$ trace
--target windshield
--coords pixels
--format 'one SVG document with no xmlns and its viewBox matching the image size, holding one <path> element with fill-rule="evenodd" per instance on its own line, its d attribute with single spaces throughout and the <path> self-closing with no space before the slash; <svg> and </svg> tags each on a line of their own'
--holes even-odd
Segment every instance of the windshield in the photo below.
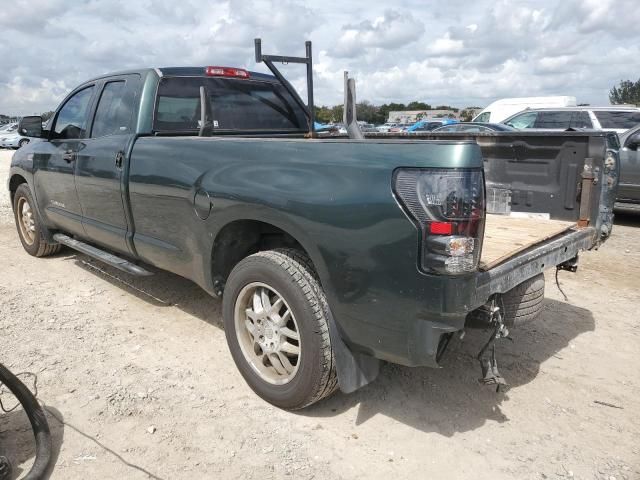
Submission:
<svg viewBox="0 0 640 480">
<path fill-rule="evenodd" d="M 477 122 L 488 122 L 490 118 L 491 112 L 484 112 L 480 114 L 472 121 Z"/>
<path fill-rule="evenodd" d="M 287 91 L 277 83 L 239 79 L 189 77 L 168 77 L 161 80 L 158 90 L 154 126 L 154 130 L 161 132 L 172 131 L 186 131 L 197 130 L 200 125 L 200 86 L 205 86 L 210 98 L 214 131 L 254 131 L 258 130 L 279 131 L 305 131 L 307 127 L 305 115 Z"/>
<path fill-rule="evenodd" d="M 603 129 L 628 129 L 640 124 L 640 111 L 593 111 L 600 124 Z"/>
</svg>

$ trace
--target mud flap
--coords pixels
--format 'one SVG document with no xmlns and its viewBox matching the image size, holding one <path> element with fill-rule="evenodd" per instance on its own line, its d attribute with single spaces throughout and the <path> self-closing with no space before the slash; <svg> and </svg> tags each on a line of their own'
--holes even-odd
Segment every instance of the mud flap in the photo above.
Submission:
<svg viewBox="0 0 640 480">
<path fill-rule="evenodd" d="M 368 384 L 377 378 L 380 368 L 380 360 L 365 354 L 351 351 L 347 345 L 343 341 L 333 316 L 326 302 L 324 307 L 329 323 L 329 332 L 336 365 L 336 371 L 340 390 L 344 393 L 351 393 Z"/>
</svg>

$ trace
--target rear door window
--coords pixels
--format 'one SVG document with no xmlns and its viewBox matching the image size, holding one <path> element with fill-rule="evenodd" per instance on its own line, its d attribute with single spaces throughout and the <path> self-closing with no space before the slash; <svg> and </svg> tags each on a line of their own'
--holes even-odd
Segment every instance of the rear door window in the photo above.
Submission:
<svg viewBox="0 0 640 480">
<path fill-rule="evenodd" d="M 640 124 L 640 111 L 594 111 L 595 116 L 603 129 L 627 129 L 632 128 L 639 124 Z"/>
<path fill-rule="evenodd" d="M 94 118 L 91 135 L 92 138 L 96 138 L 111 135 L 119 135 L 131 133 L 131 125 L 135 102 L 135 95 L 138 77 L 131 76 L 127 81 L 123 80 L 110 81 L 104 85 L 96 111 Z"/>
<path fill-rule="evenodd" d="M 540 111 L 534 124 L 534 128 L 545 129 L 556 129 L 565 130 L 570 127 L 572 116 L 574 112 L 570 111 Z"/>
<path fill-rule="evenodd" d="M 289 93 L 278 83 L 256 80 L 188 77 L 168 77 L 161 80 L 158 90 L 154 127 L 155 131 L 187 131 L 198 130 L 200 121 L 200 86 L 205 86 L 211 103 L 213 125 L 214 131 L 306 131 L 306 117 Z"/>
<path fill-rule="evenodd" d="M 592 128 L 593 126 L 591 120 L 587 111 L 577 111 L 573 113 L 570 126 L 572 128 Z"/>
</svg>

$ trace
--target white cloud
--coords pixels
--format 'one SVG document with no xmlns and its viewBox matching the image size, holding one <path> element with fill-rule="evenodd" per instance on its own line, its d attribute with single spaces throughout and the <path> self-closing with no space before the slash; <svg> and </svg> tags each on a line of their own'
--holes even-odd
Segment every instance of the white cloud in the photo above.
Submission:
<svg viewBox="0 0 640 480">
<path fill-rule="evenodd" d="M 331 52 L 338 57 L 352 57 L 364 54 L 368 48 L 379 48 L 390 50 L 397 49 L 417 40 L 421 37 L 424 31 L 424 24 L 408 12 L 401 12 L 394 10 L 386 10 L 383 15 L 372 20 L 366 20 L 354 25 L 350 24 L 343 27 L 343 32 Z"/>
<path fill-rule="evenodd" d="M 256 65 L 253 56 L 253 37 L 262 37 L 264 53 L 304 55 L 304 40 L 314 40 L 316 101 L 320 104 L 334 104 L 342 102 L 343 70 L 348 70 L 357 78 L 358 98 L 378 102 L 421 100 L 433 104 L 449 103 L 460 106 L 486 103 L 502 96 L 574 94 L 581 103 L 607 103 L 607 90 L 621 79 L 637 79 L 637 60 L 640 56 L 640 11 L 635 0 L 522 0 L 515 2 L 504 0 L 451 0 L 426 9 L 422 0 L 398 0 L 392 4 L 370 0 L 313 0 L 217 0 L 204 7 L 196 0 L 99 1 L 13 0 L 0 8 L 0 28 L 4 33 L 0 51 L 0 113 L 15 114 L 32 113 L 52 109 L 66 92 L 85 79 L 110 71 L 134 67 L 220 64 L 266 71 L 264 65 Z M 281 67 L 293 84 L 304 91 L 304 68 L 298 65 Z"/>
</svg>

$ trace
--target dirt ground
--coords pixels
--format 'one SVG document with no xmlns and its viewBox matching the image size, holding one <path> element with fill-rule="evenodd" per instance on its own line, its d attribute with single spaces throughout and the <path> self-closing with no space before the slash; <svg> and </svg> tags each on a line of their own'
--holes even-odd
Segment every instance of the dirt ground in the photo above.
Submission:
<svg viewBox="0 0 640 480">
<path fill-rule="evenodd" d="M 452 344 L 441 369 L 413 368 L 385 365 L 377 381 L 353 394 L 335 396 L 301 412 L 287 413 L 262 402 L 244 383 L 226 348 L 219 302 L 185 279 L 163 272 L 146 279 L 134 279 L 67 250 L 51 258 L 37 259 L 26 254 L 19 243 L 5 186 L 11 152 L 0 152 L 0 361 L 16 372 L 35 372 L 39 398 L 64 424 L 49 414 L 54 444 L 54 479 L 193 478 L 408 479 L 640 479 L 640 216 L 619 216 L 612 238 L 600 251 L 583 254 L 578 273 L 560 272 L 560 282 L 569 299 L 564 301 L 553 280 L 553 272 L 547 272 L 547 301 L 542 317 L 512 334 L 513 341 L 500 344 L 501 371 L 513 387 L 504 395 L 478 385 L 479 369 L 474 358 L 487 333 L 472 331 Z M 27 417 L 20 410 L 0 415 L 0 453 L 9 457 L 20 472 L 28 469 L 33 459 L 33 445 Z M 5 391 L 0 397 L 9 406 L 13 400 Z"/>
</svg>

